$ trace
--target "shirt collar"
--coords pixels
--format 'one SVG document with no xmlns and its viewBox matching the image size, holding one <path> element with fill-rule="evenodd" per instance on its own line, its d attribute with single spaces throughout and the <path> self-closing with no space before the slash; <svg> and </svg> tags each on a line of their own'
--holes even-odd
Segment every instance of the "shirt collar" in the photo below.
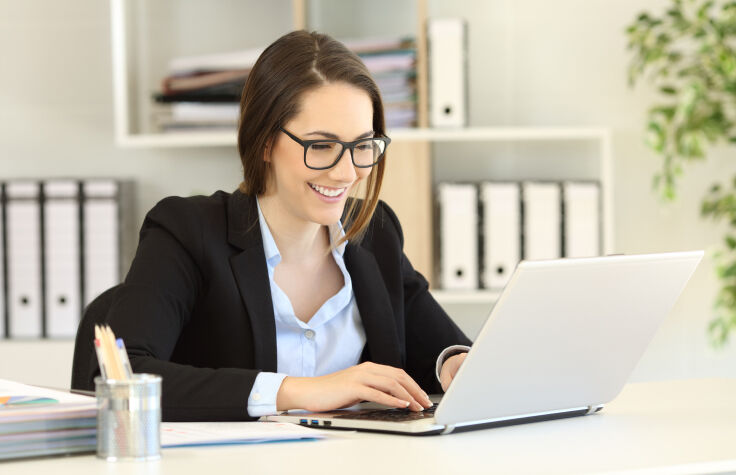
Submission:
<svg viewBox="0 0 736 475">
<path fill-rule="evenodd" d="M 280 262 L 281 258 L 280 252 L 278 248 L 268 225 L 262 213 L 257 196 L 256 201 L 260 228 L 263 242 L 265 256 L 267 261 L 275 266 Z M 345 234 L 344 230 L 340 221 L 337 222 L 328 226 L 328 232 L 331 244 L 334 244 L 334 239 L 341 239 Z M 337 253 L 342 258 L 348 241 L 346 240 L 334 249 L 333 253 Z"/>
</svg>

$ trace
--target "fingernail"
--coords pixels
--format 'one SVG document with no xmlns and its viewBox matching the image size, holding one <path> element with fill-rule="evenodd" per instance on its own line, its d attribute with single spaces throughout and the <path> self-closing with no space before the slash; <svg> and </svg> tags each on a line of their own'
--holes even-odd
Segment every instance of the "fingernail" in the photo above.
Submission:
<svg viewBox="0 0 736 475">
<path fill-rule="evenodd" d="M 404 407 L 408 407 L 410 404 L 410 402 L 406 401 L 401 401 L 404 403 Z"/>
<path fill-rule="evenodd" d="M 431 404 L 431 401 L 429 397 L 426 392 L 424 392 L 424 396 L 426 401 Z"/>
</svg>

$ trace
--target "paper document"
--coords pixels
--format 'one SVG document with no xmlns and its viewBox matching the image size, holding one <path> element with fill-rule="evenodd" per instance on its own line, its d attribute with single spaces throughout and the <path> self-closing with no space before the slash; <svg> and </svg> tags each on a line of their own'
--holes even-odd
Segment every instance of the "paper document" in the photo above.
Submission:
<svg viewBox="0 0 736 475">
<path fill-rule="evenodd" d="M 94 397 L 77 394 L 61 390 L 57 390 L 30 385 L 8 380 L 0 379 L 0 397 L 8 397 L 13 398 L 17 396 L 44 398 L 48 398 L 52 399 L 56 402 L 64 404 L 69 403 L 87 404 L 93 406 L 97 403 Z"/>
<path fill-rule="evenodd" d="M 321 431 L 293 424 L 269 422 L 200 422 L 194 423 L 185 422 L 181 423 L 163 422 L 161 426 L 161 446 L 165 448 L 194 446 L 248 444 L 293 440 L 310 439 L 320 439 L 325 437 Z"/>
</svg>

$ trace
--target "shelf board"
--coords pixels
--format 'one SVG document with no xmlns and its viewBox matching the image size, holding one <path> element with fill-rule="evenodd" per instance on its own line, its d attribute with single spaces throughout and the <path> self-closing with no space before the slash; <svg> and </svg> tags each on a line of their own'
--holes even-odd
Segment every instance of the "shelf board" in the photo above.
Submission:
<svg viewBox="0 0 736 475">
<path fill-rule="evenodd" d="M 132 148 L 155 148 L 178 147 L 210 147 L 214 146 L 233 147 L 237 145 L 237 138 L 235 132 L 192 132 L 178 133 L 140 134 L 135 134 L 118 137 L 117 142 L 121 147 Z"/>
<path fill-rule="evenodd" d="M 453 128 L 410 128 L 390 130 L 388 134 L 393 140 L 410 141 L 432 141 L 436 142 L 453 141 L 497 141 L 562 140 L 584 140 L 601 139 L 609 134 L 608 129 L 595 127 L 527 127 L 475 127 Z"/>
<path fill-rule="evenodd" d="M 391 130 L 387 133 L 394 141 L 424 141 L 435 142 L 458 141 L 515 141 L 546 140 L 593 140 L 608 137 L 610 129 L 591 127 L 468 127 L 454 129 L 444 128 L 404 128 Z M 190 132 L 135 134 L 119 136 L 117 141 L 120 146 L 134 148 L 175 147 L 204 147 L 215 146 L 232 147 L 237 145 L 236 132 Z"/>
<path fill-rule="evenodd" d="M 431 289 L 430 292 L 437 302 L 441 304 L 485 304 L 492 305 L 497 301 L 500 295 L 500 291 L 486 290 L 469 290 L 465 291 L 451 290 Z"/>
</svg>

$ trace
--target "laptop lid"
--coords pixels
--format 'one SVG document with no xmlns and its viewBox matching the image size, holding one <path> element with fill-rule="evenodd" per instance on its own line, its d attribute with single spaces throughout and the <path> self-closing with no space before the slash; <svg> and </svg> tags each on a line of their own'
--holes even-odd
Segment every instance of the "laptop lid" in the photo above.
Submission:
<svg viewBox="0 0 736 475">
<path fill-rule="evenodd" d="M 444 425 L 558 411 L 607 403 L 618 395 L 661 323 L 668 314 L 703 256 L 703 251 L 658 254 L 565 259 L 541 261 L 521 261 L 482 328 L 471 350 L 447 391 L 435 414 L 436 423 Z"/>
</svg>

